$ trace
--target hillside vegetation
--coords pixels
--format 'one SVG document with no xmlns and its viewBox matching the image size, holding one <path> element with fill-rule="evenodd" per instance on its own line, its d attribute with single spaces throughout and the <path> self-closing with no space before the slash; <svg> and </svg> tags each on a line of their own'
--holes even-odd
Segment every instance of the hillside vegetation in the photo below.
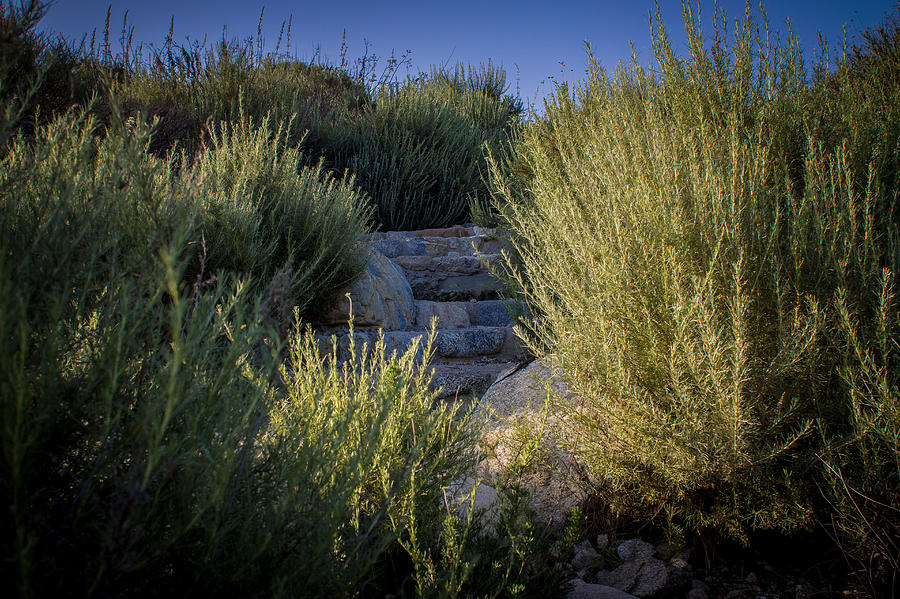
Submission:
<svg viewBox="0 0 900 599">
<path fill-rule="evenodd" d="M 573 542 L 602 528 L 597 504 L 681 545 L 751 544 L 765 532 L 783 540 L 826 530 L 858 576 L 846 589 L 881 596 L 900 593 L 900 261 L 900 26 L 895 18 L 809 64 L 794 38 L 779 41 L 749 15 L 734 23 L 717 13 L 711 33 L 685 8 L 688 53 L 677 56 L 657 16 L 652 22 L 653 63 L 621 65 L 611 74 L 589 56 L 587 80 L 571 88 L 560 84 L 539 114 L 526 115 L 495 64 L 435 69 L 401 80 L 396 58 L 379 75 L 370 57 L 337 66 L 302 62 L 252 42 L 178 46 L 170 35 L 162 47 L 145 52 L 124 23 L 121 49 L 112 51 L 108 21 L 102 39 L 81 47 L 36 30 L 47 5 L 34 0 L 0 6 L 0 498 L 0 580 L 18 596 L 303 596 L 555 597 Z M 478 462 L 479 424 L 463 406 L 437 403 L 416 346 L 403 356 L 385 355 L 383 347 L 352 347 L 344 363 L 306 327 L 362 274 L 369 256 L 361 237 L 370 230 L 438 227 L 472 220 L 497 223 L 511 246 L 501 273 L 524 302 L 518 328 L 535 355 L 547 358 L 579 399 L 577 448 L 591 499 L 561 532 L 531 518 L 526 491 L 510 470 L 492 524 L 455 491 Z"/>
<path fill-rule="evenodd" d="M 368 258 L 359 241 L 379 209 L 351 172 L 330 170 L 329 147 L 301 145 L 311 117 L 296 107 L 339 105 L 342 126 L 369 135 L 364 123 L 390 122 L 412 101 L 430 109 L 428 127 L 453 123 L 445 135 L 464 135 L 476 146 L 463 89 L 440 105 L 394 93 L 374 103 L 367 90 L 348 76 L 300 63 L 246 62 L 242 50 L 225 46 L 194 64 L 198 54 L 158 55 L 148 65 L 128 57 L 76 52 L 66 43 L 35 32 L 44 6 L 0 4 L 0 433 L 0 584 L 8 596 L 236 596 L 333 597 L 402 593 L 426 596 L 546 596 L 554 582 L 535 553 L 539 536 L 521 516 L 522 502 L 510 500 L 503 520 L 488 530 L 453 487 L 474 467 L 476 426 L 466 410 L 449 404 L 437 406 L 419 350 L 387 356 L 382 346 L 353 348 L 343 364 L 301 324 L 354 282 Z M 311 110 L 328 135 L 327 114 Z M 416 196 L 397 192 L 395 204 Z M 137 96 L 159 104 L 135 104 Z"/>
</svg>

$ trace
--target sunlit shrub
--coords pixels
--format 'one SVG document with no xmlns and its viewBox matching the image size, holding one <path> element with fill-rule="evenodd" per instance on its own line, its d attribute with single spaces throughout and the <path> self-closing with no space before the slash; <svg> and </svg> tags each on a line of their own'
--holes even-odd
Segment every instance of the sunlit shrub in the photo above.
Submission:
<svg viewBox="0 0 900 599">
<path fill-rule="evenodd" d="M 829 73 L 827 55 L 809 80 L 795 40 L 772 46 L 748 16 L 728 37 L 719 18 L 710 45 L 703 44 L 695 16 L 685 12 L 689 57 L 677 59 L 661 26 L 653 31 L 654 69 L 621 66 L 612 78 L 591 58 L 589 79 L 571 92 L 563 85 L 546 105 L 546 116 L 524 131 L 516 153 L 517 177 L 496 179 L 520 263 L 509 263 L 536 315 L 523 332 L 536 352 L 550 351 L 588 407 L 580 419 L 588 435 L 578 449 L 591 468 L 599 491 L 619 510 L 661 510 L 676 527 L 719 532 L 740 539 L 761 528 L 793 529 L 832 519 L 817 487 L 830 479 L 826 470 L 858 473 L 851 489 L 896 504 L 900 482 L 897 467 L 896 370 L 897 316 L 892 283 L 900 267 L 900 235 L 896 222 L 900 152 L 900 86 L 880 57 L 870 71 L 843 67 Z M 896 518 L 872 532 L 896 548 Z M 839 506 L 835 517 L 862 518 Z M 866 455 L 865 476 L 855 452 Z"/>
</svg>

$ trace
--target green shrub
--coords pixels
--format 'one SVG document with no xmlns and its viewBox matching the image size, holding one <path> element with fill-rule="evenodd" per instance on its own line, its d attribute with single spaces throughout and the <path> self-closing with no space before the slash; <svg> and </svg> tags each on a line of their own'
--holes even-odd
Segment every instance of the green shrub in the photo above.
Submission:
<svg viewBox="0 0 900 599">
<path fill-rule="evenodd" d="M 290 300 L 286 314 L 290 317 L 290 306 L 297 306 L 302 315 L 333 305 L 336 295 L 349 288 L 365 267 L 367 249 L 358 242 L 367 226 L 371 210 L 366 197 L 356 189 L 352 175 L 338 181 L 321 167 L 304 166 L 300 151 L 288 142 L 291 120 L 273 128 L 267 116 L 257 126 L 251 119 L 242 117 L 236 122 L 217 125 L 210 133 L 209 146 L 181 176 L 185 185 L 192 184 L 197 188 L 196 208 L 204 246 L 196 253 L 210 271 L 221 269 L 248 275 L 258 284 L 267 285 L 279 274 L 286 277 Z"/>
<path fill-rule="evenodd" d="M 90 107 L 105 125 L 115 118 L 112 102 L 128 116 L 155 123 L 148 151 L 163 159 L 176 147 L 192 158 L 211 143 L 212 132 L 238 120 L 267 121 L 284 136 L 284 145 L 294 147 L 304 139 L 304 164 L 335 171 L 340 179 L 348 173 L 374 201 L 373 224 L 388 229 L 438 227 L 471 219 L 469 204 L 484 208 L 487 197 L 485 148 L 495 152 L 508 146 L 522 113 L 522 102 L 506 94 L 505 72 L 489 63 L 476 68 L 436 69 L 402 85 L 389 84 L 400 63 L 392 57 L 382 79 L 373 79 L 375 58 L 363 57 L 356 75 L 349 74 L 343 54 L 341 68 L 287 59 L 277 51 L 264 52 L 260 41 L 223 41 L 208 48 L 203 44 L 174 45 L 174 20 L 165 44 L 145 58 L 141 44 L 135 45 L 127 21 L 123 22 L 121 52 L 114 55 L 109 42 L 109 13 L 100 45 L 94 43 L 80 55 L 63 42 L 32 33 L 46 6 L 35 1 L 19 9 L 4 9 L 4 29 L 15 42 L 1 59 L 18 87 L 3 92 L 21 97 L 16 122 L 29 123 L 38 103 L 49 118 L 74 104 L 87 105 L 94 91 L 101 98 Z M 19 87 L 34 73 L 45 73 L 33 90 Z"/>
<path fill-rule="evenodd" d="M 329 131 L 335 119 L 359 112 L 371 104 L 367 89 L 336 68 L 281 59 L 275 54 L 264 55 L 250 43 L 222 42 L 207 50 L 200 47 L 175 47 L 170 41 L 144 65 L 138 64 L 134 71 L 122 84 L 118 94 L 137 110 L 168 116 L 173 111 L 190 119 L 191 127 L 181 135 L 164 135 L 156 141 L 160 153 L 171 149 L 176 141 L 187 143 L 189 150 L 198 147 L 203 137 L 203 124 L 209 119 L 213 123 L 236 120 L 245 116 L 259 122 L 268 115 L 277 126 L 291 122 L 286 136 L 293 145 L 308 131 L 308 145 L 317 153 L 329 143 Z"/>
<path fill-rule="evenodd" d="M 25 2 L 0 2 L 0 99 L 5 109 L 0 118 L 11 125 L 10 132 L 15 129 L 31 132 L 37 119 L 45 123 L 75 104 L 88 102 L 94 92 L 101 89 L 98 73 L 84 67 L 78 51 L 64 39 L 34 30 L 45 13 L 47 5 L 36 0 Z"/>
<path fill-rule="evenodd" d="M 662 509 L 674 524 L 693 530 L 716 530 L 743 540 L 755 528 L 790 530 L 831 519 L 816 488 L 824 479 L 819 454 L 847 467 L 853 451 L 864 451 L 879 474 L 874 488 L 859 479 L 860 491 L 871 488 L 897 503 L 897 384 L 886 373 L 895 371 L 897 334 L 896 305 L 886 290 L 900 268 L 900 235 L 896 223 L 900 153 L 900 87 L 897 78 L 854 76 L 843 67 L 829 74 L 826 54 L 810 83 L 795 40 L 772 46 L 747 16 L 735 29 L 730 46 L 719 20 L 709 48 L 702 43 L 697 20 L 685 10 L 690 57 L 675 58 L 663 28 L 654 30 L 655 69 L 621 67 L 612 78 L 591 58 L 589 80 L 571 93 L 563 86 L 546 105 L 546 116 L 524 131 L 516 156 L 522 176 L 497 182 L 521 264 L 509 263 L 537 316 L 524 331 L 535 351 L 552 351 L 574 389 L 589 405 L 581 420 L 589 435 L 580 449 L 605 496 L 620 510 Z M 877 530 L 896 542 L 896 528 Z"/>
<path fill-rule="evenodd" d="M 466 71 L 459 64 L 453 72 L 436 70 L 395 90 L 385 90 L 377 96 L 374 108 L 342 124 L 335 137 L 338 141 L 326 155 L 334 167 L 355 173 L 359 184 L 374 200 L 376 225 L 389 230 L 441 227 L 470 220 L 470 203 L 484 202 L 490 194 L 484 177 L 487 173 L 486 151 L 498 151 L 510 142 L 522 110 L 518 101 L 505 94 L 505 76 L 503 71 L 490 65 Z"/>
<path fill-rule="evenodd" d="M 261 303 L 252 274 L 239 279 L 225 272 L 211 283 L 203 270 L 193 286 L 182 268 L 196 259 L 197 230 L 211 225 L 192 211 L 213 188 L 188 176 L 171 174 L 171 163 L 146 155 L 149 131 L 140 122 L 110 127 L 102 139 L 95 136 L 91 118 L 73 115 L 38 130 L 32 144 L 18 137 L 0 167 L 0 490 L 3 502 L 2 578 L 20 596 L 202 593 L 216 595 L 344 596 L 361 592 L 374 578 L 387 552 L 410 526 L 431 532 L 440 521 L 442 490 L 471 467 L 472 427 L 449 406 L 433 408 L 423 364 L 414 362 L 415 348 L 401 358 L 360 352 L 342 367 L 319 355 L 313 336 L 294 331 L 285 342 L 262 323 Z M 218 137 L 219 146 L 242 134 L 240 127 Z"/>
<path fill-rule="evenodd" d="M 465 216 L 468 195 L 483 185 L 478 166 L 482 156 L 481 137 L 473 128 L 469 120 L 446 107 L 416 93 L 402 92 L 378 99 L 375 108 L 349 123 L 343 125 L 346 129 L 345 137 L 330 158 L 336 167 L 357 174 L 359 185 L 373 198 L 375 223 L 388 231 L 443 226 L 460 222 Z"/>
<path fill-rule="evenodd" d="M 457 63 L 452 69 L 432 67 L 427 75 L 421 75 L 415 82 L 415 87 L 420 93 L 439 101 L 471 119 L 478 130 L 493 144 L 509 136 L 512 127 L 523 114 L 524 110 L 521 100 L 508 94 L 505 72 L 490 62 L 482 64 L 475 68 Z"/>
</svg>

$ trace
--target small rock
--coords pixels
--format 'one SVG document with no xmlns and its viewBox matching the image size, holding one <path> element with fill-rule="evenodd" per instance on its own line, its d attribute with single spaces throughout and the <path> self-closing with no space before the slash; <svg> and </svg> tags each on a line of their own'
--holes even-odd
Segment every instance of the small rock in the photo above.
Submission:
<svg viewBox="0 0 900 599">
<path fill-rule="evenodd" d="M 755 585 L 758 583 L 758 579 L 755 573 L 751 572 L 746 576 L 745 580 L 748 584 Z"/>
<path fill-rule="evenodd" d="M 655 548 L 655 552 L 657 556 L 662 560 L 666 561 L 676 556 L 679 548 L 675 545 L 670 543 L 662 543 Z"/>
<path fill-rule="evenodd" d="M 686 594 L 687 599 L 708 599 L 707 593 L 703 590 L 697 588 L 693 588 L 688 591 L 687 596 Z"/>
<path fill-rule="evenodd" d="M 580 579 L 575 579 L 569 582 L 573 586 L 566 596 L 567 599 L 635 599 L 635 596 L 606 585 L 594 584 L 586 583 Z"/>
<path fill-rule="evenodd" d="M 639 539 L 631 539 L 620 543 L 617 548 L 617 552 L 619 556 L 623 561 L 627 561 L 644 558 L 650 558 L 654 552 L 654 548 L 651 544 Z"/>
<path fill-rule="evenodd" d="M 691 576 L 688 571 L 681 569 L 675 569 L 670 564 L 667 568 L 667 572 L 666 587 L 671 588 L 689 588 L 690 584 Z"/>
<path fill-rule="evenodd" d="M 576 570 L 587 569 L 593 571 L 603 567 L 604 562 L 604 558 L 592 547 L 588 541 L 584 541 L 575 547 L 575 554 L 572 560 L 572 567 Z"/>
<path fill-rule="evenodd" d="M 609 544 L 609 534 L 597 534 L 596 545 L 597 549 L 602 549 L 606 548 Z"/>
<path fill-rule="evenodd" d="M 674 568 L 680 570 L 691 570 L 692 568 L 688 562 L 681 558 L 674 558 L 669 564 Z"/>
<path fill-rule="evenodd" d="M 704 593 L 708 593 L 710 589 L 709 585 L 705 582 L 697 579 L 691 580 L 691 585 L 692 589 L 697 589 L 703 591 Z"/>
<path fill-rule="evenodd" d="M 653 558 L 647 558 L 644 562 L 638 575 L 634 587 L 628 590 L 633 594 L 639 597 L 647 597 L 654 594 L 665 586 L 668 578 L 668 572 L 664 564 L 660 561 Z"/>
<path fill-rule="evenodd" d="M 652 557 L 645 557 L 624 562 L 608 575 L 608 584 L 618 589 L 629 592 L 639 597 L 647 597 L 657 592 L 665 586 L 668 576 L 668 572 L 664 563 Z"/>
</svg>

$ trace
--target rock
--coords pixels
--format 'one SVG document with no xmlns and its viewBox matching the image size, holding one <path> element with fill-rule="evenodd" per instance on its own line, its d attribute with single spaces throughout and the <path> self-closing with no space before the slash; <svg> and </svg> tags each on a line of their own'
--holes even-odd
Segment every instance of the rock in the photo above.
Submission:
<svg viewBox="0 0 900 599">
<path fill-rule="evenodd" d="M 695 579 L 691 581 L 691 585 L 692 589 L 697 589 L 703 591 L 704 593 L 708 593 L 710 589 L 709 585 L 701 580 Z"/>
<path fill-rule="evenodd" d="M 592 572 L 597 570 L 603 567 L 604 561 L 603 556 L 594 549 L 587 540 L 575 546 L 575 553 L 571 562 L 572 568 L 577 571 L 585 569 Z"/>
<path fill-rule="evenodd" d="M 482 257 L 457 255 L 432 256 L 431 255 L 396 256 L 393 260 L 403 270 L 416 298 L 449 301 L 467 299 L 485 299 L 498 294 L 503 285 L 487 270 L 482 262 L 483 257 L 490 264 L 500 260 L 500 255 L 486 255 Z"/>
<path fill-rule="evenodd" d="M 605 549 L 609 544 L 609 534 L 602 533 L 597 535 L 596 543 L 597 549 Z"/>
<path fill-rule="evenodd" d="M 605 585 L 587 583 L 580 579 L 575 579 L 569 583 L 573 586 L 566 596 L 567 599 L 634 599 L 634 595 L 619 590 Z"/>
<path fill-rule="evenodd" d="M 466 364 L 460 365 L 455 364 L 451 365 L 442 364 L 431 366 L 433 374 L 431 388 L 439 391 L 437 399 L 442 400 L 448 399 L 455 400 L 464 398 L 471 395 L 481 396 L 489 387 L 496 377 L 496 365 L 491 364 L 487 366 Z"/>
<path fill-rule="evenodd" d="M 629 561 L 653 556 L 655 550 L 651 544 L 639 539 L 632 539 L 621 542 L 617 548 L 617 555 L 624 561 Z"/>
<path fill-rule="evenodd" d="M 403 273 L 393 262 L 378 252 L 373 252 L 363 276 L 349 290 L 349 299 L 345 296 L 340 299 L 334 309 L 323 318 L 322 324 L 346 324 L 352 309 L 355 326 L 360 327 L 370 326 L 388 329 L 405 329 L 415 324 L 416 308 L 412 290 Z"/>
<path fill-rule="evenodd" d="M 625 562 L 608 574 L 601 580 L 598 572 L 598 582 L 604 582 L 620 590 L 626 591 L 638 597 L 649 597 L 664 587 L 667 581 L 668 573 L 664 563 L 654 557 L 640 557 L 634 560 Z"/>
<path fill-rule="evenodd" d="M 708 595 L 705 591 L 701 589 L 693 588 L 688 591 L 686 597 L 688 599 L 708 599 Z"/>
<path fill-rule="evenodd" d="M 512 324 L 512 320 L 508 308 L 509 302 L 505 302 L 501 300 L 486 300 L 477 302 L 469 302 L 467 306 L 468 315 L 473 325 L 480 326 L 507 326 Z"/>
<path fill-rule="evenodd" d="M 427 341 L 428 334 L 424 332 L 404 331 L 383 331 L 385 354 L 389 356 L 396 353 L 398 357 L 404 355 L 410 348 L 413 344 L 417 343 L 415 361 L 422 361 L 424 358 L 424 349 Z M 377 338 L 377 333 L 370 336 Z"/>
<path fill-rule="evenodd" d="M 531 493 L 531 505 L 540 519 L 553 525 L 564 523 L 570 511 L 581 503 L 584 493 L 578 481 L 584 474 L 583 469 L 566 446 L 572 435 L 577 435 L 577 427 L 567 418 L 572 409 L 555 407 L 549 410 L 544 410 L 549 398 L 545 382 L 561 402 L 575 402 L 575 398 L 569 396 L 565 385 L 544 362 L 538 360 L 509 375 L 502 377 L 489 388 L 476 407 L 476 416 L 484 419 L 485 425 L 482 441 L 486 456 L 479 468 L 486 479 L 506 477 L 514 464 L 519 470 L 526 444 L 541 435 L 536 448 L 532 447 L 533 459 L 519 475 L 519 480 Z"/>
<path fill-rule="evenodd" d="M 470 509 L 474 509 L 476 513 L 483 513 L 488 523 L 495 523 L 499 515 L 499 501 L 497 491 L 492 487 L 471 477 L 467 477 L 460 483 L 450 489 L 452 496 L 452 503 L 457 506 L 458 514 L 465 519 Z M 470 499 L 474 487 L 474 498 Z"/>
<path fill-rule="evenodd" d="M 458 225 L 447 228 L 439 228 L 425 229 L 409 233 L 413 235 L 421 237 L 466 237 L 470 235 L 470 231 L 467 227 Z"/>
<path fill-rule="evenodd" d="M 655 553 L 658 558 L 664 561 L 670 560 L 678 554 L 679 547 L 670 543 L 661 543 L 655 547 Z"/>
<path fill-rule="evenodd" d="M 684 559 L 679 557 L 672 560 L 669 564 L 674 568 L 680 570 L 691 570 L 692 568 L 688 562 Z"/>
<path fill-rule="evenodd" d="M 682 589 L 686 589 L 690 588 L 690 584 L 691 576 L 689 572 L 683 569 L 679 569 L 667 564 L 667 575 L 665 584 L 667 589 L 671 589 L 675 588 Z"/>
<path fill-rule="evenodd" d="M 453 328 L 463 328 L 471 326 L 470 315 L 464 304 L 459 302 L 436 302 L 424 300 L 418 300 L 416 303 L 416 325 L 425 328 L 430 327 L 430 323 L 433 318 L 437 318 L 438 322 L 437 327 L 442 329 Z"/>
<path fill-rule="evenodd" d="M 500 328 L 471 328 L 463 330 L 443 330 L 438 334 L 435 344 L 436 351 L 440 356 L 450 358 L 461 358 L 497 354 L 503 347 L 506 337 L 506 331 Z"/>
</svg>

